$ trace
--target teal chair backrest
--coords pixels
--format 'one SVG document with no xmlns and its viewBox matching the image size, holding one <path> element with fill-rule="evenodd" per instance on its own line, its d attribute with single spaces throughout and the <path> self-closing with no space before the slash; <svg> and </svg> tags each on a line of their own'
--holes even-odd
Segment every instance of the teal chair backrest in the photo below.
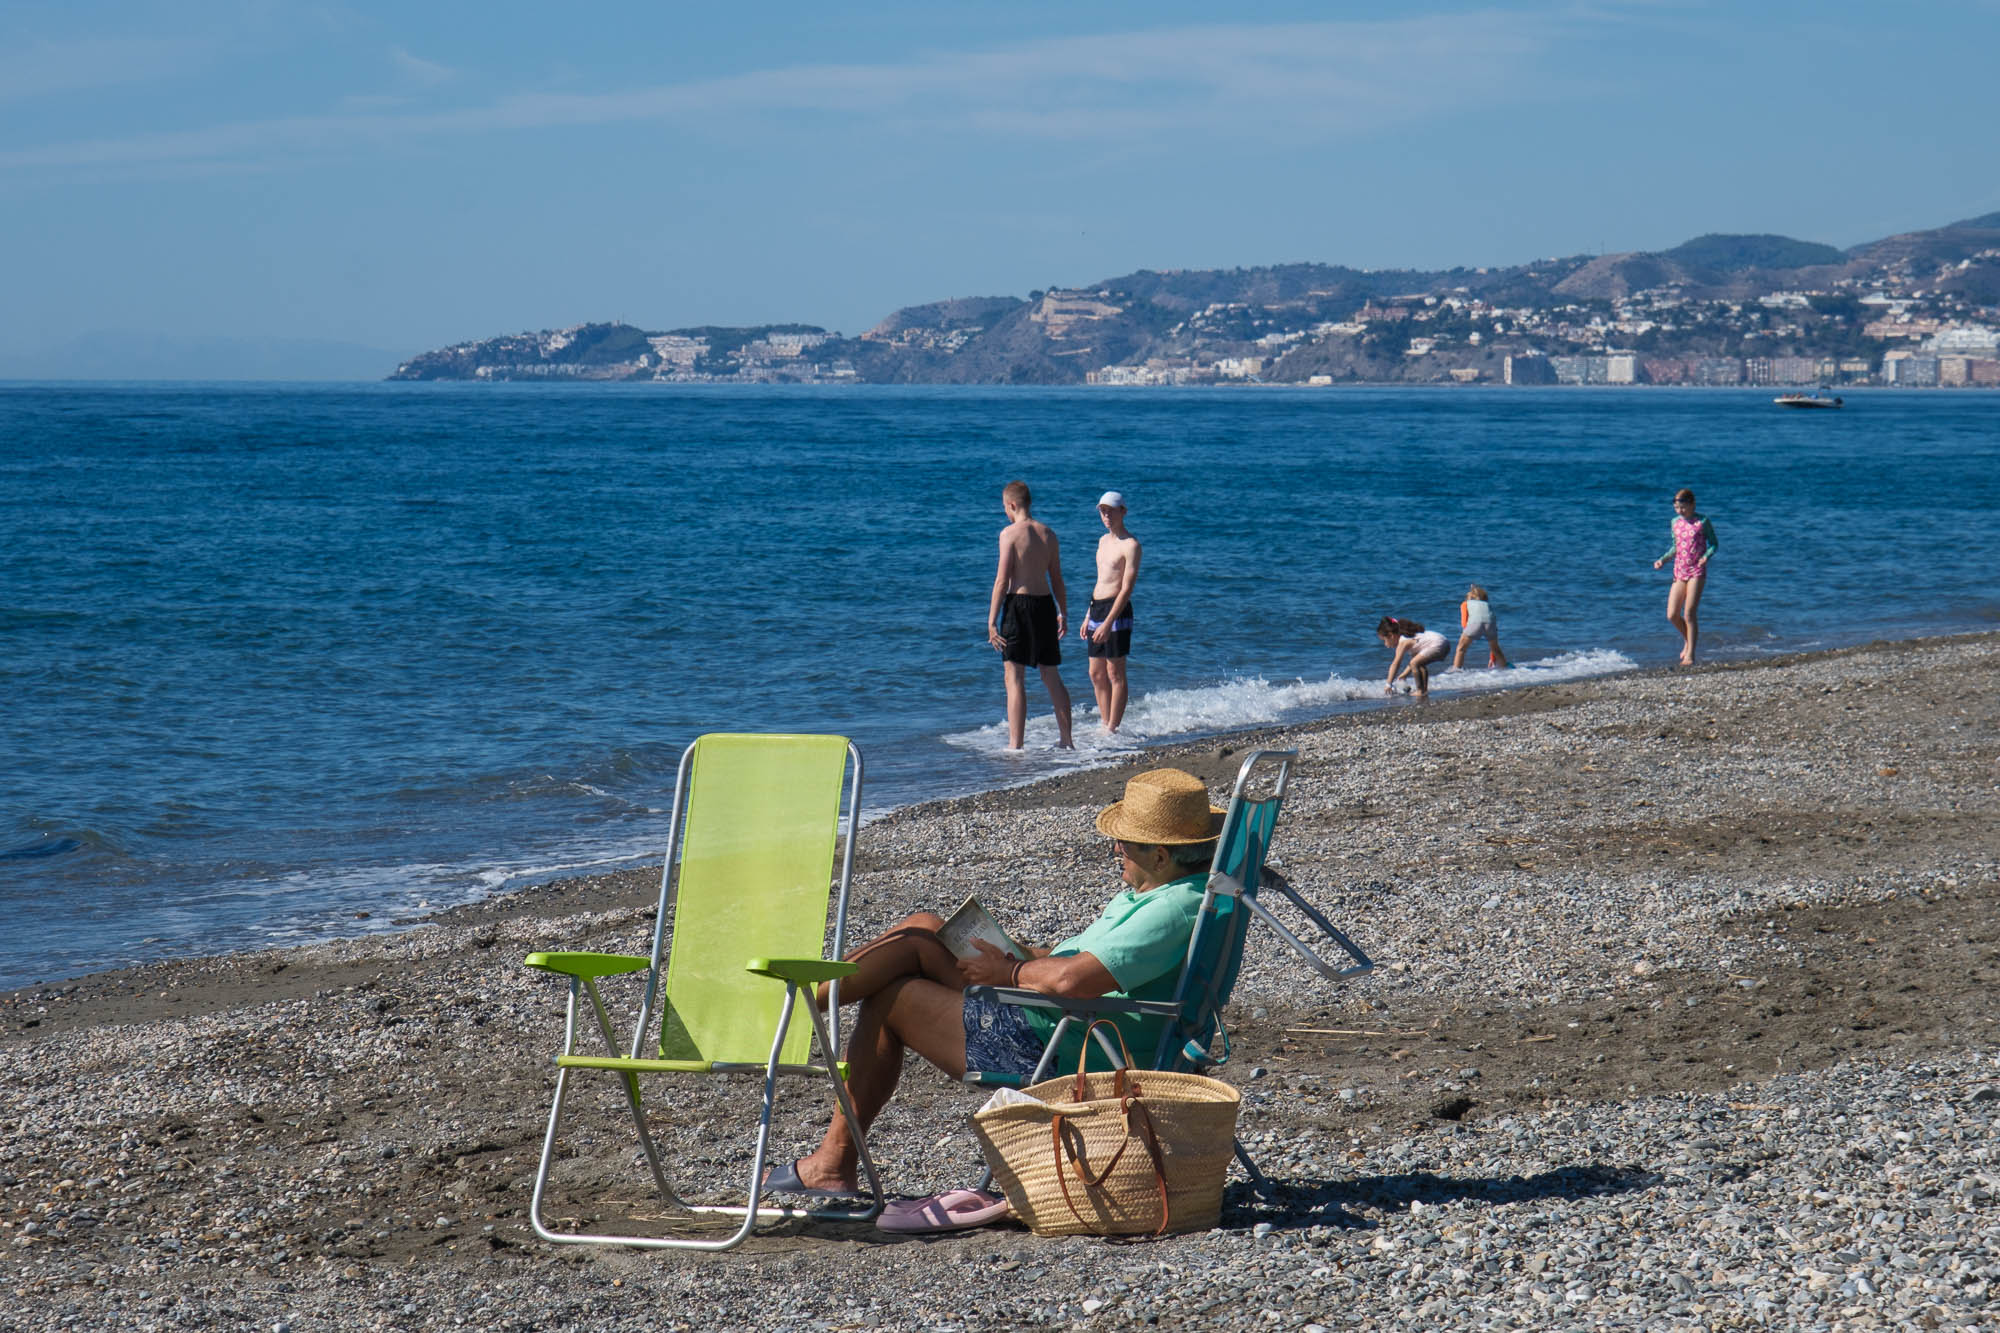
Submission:
<svg viewBox="0 0 2000 1333">
<path fill-rule="evenodd" d="M 1153 1066 L 1165 1070 L 1181 1070 L 1212 1062 L 1206 1054 L 1240 971 L 1245 940 L 1252 914 L 1231 895 L 1212 894 L 1197 924 L 1180 992 L 1177 1020 L 1166 1029 Z M 1273 835 L 1282 800 L 1280 794 L 1252 800 L 1238 795 L 1233 801 L 1211 868 L 1242 883 L 1246 895 L 1254 896 L 1262 878 L 1265 857 Z"/>
</svg>

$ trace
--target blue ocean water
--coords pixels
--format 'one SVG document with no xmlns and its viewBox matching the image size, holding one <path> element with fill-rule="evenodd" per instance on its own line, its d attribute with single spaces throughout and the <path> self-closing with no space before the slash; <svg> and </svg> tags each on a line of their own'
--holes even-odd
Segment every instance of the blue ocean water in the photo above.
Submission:
<svg viewBox="0 0 2000 1333">
<path fill-rule="evenodd" d="M 1692 485 L 1722 538 L 1702 612 L 1706 651 L 1737 656 L 2000 624 L 2000 393 L 1855 393 L 1842 413 L 1784 413 L 1764 393 L 1713 391 L 763 389 L 419 384 L 338 386 L 0 385 L 0 934 L 0 986 L 176 954 L 217 952 L 387 926 L 413 910 L 658 854 L 679 750 L 706 729 L 836 730 L 855 736 L 867 756 L 870 809 L 1012 783 L 1119 750 L 1094 738 L 1082 654 L 1067 654 L 1082 752 L 1056 755 L 1046 702 L 1031 677 L 1029 752 L 1005 754 L 1001 671 L 983 636 L 1004 481 L 1022 476 L 1063 541 L 1073 615 L 1088 597 L 1100 491 L 1123 489 L 1144 550 L 1125 747 L 1381 703 L 1378 617 L 1396 612 L 1451 631 L 1466 583 L 1488 586 L 1516 670 L 1442 677 L 1437 689 L 1502 687 L 1672 661 L 1679 646 L 1662 618 L 1671 491 Z"/>
</svg>

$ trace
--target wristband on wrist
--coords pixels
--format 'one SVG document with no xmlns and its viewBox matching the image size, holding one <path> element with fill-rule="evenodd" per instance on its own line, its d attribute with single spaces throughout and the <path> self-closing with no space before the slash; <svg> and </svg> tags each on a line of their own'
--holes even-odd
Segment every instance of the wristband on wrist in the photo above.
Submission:
<svg viewBox="0 0 2000 1333">
<path fill-rule="evenodd" d="M 1010 975 L 1010 980 L 1009 985 L 1015 987 L 1019 987 L 1021 970 L 1024 965 L 1022 961 L 1016 961 L 1013 965 Z"/>
</svg>

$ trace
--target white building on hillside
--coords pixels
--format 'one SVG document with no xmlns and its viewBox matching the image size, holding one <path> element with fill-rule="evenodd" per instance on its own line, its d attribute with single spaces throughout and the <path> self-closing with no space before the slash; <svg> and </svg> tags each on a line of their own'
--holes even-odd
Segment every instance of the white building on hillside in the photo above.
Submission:
<svg viewBox="0 0 2000 1333">
<path fill-rule="evenodd" d="M 762 340 L 768 347 L 772 356 L 797 357 L 806 350 L 827 341 L 828 335 L 807 333 L 772 333 Z"/>
<path fill-rule="evenodd" d="M 2000 331 L 1977 325 L 1962 325 L 1942 328 L 1926 344 L 1925 351 L 1941 354 L 1992 356 L 2000 352 Z"/>
<path fill-rule="evenodd" d="M 682 371 L 692 370 L 694 363 L 709 350 L 706 338 L 691 338 L 679 335 L 660 335 L 649 337 L 647 341 L 664 366 L 671 366 Z"/>
</svg>

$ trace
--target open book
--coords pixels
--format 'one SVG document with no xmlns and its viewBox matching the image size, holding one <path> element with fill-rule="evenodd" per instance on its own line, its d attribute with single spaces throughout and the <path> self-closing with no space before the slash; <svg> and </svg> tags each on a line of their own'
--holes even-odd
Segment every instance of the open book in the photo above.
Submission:
<svg viewBox="0 0 2000 1333">
<path fill-rule="evenodd" d="M 966 959 L 978 955 L 973 940 L 983 940 L 1016 960 L 1026 960 L 1029 956 L 1027 950 L 1013 940 L 976 897 L 968 897 L 945 924 L 938 936 L 957 958 Z"/>
</svg>

